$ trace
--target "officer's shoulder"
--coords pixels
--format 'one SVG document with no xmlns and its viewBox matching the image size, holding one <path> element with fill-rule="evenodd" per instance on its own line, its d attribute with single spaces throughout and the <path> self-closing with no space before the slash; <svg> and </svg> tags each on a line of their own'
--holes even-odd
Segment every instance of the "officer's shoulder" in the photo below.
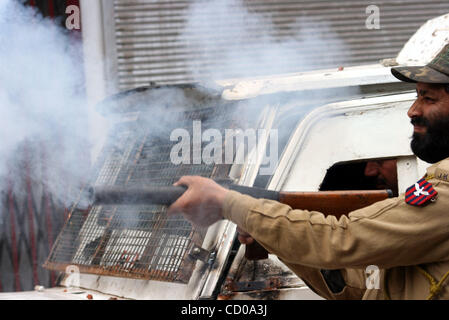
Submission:
<svg viewBox="0 0 449 320">
<path fill-rule="evenodd" d="M 442 181 L 449 182 L 449 158 L 446 159 L 440 162 L 436 165 L 434 176 L 434 179 Z"/>
</svg>

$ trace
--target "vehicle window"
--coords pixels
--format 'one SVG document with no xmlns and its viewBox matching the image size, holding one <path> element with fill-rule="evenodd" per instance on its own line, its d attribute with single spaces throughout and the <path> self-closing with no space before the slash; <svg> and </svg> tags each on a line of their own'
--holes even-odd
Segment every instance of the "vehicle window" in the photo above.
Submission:
<svg viewBox="0 0 449 320">
<path fill-rule="evenodd" d="M 388 189 L 392 190 L 394 196 L 397 196 L 398 192 L 397 165 L 397 159 L 392 158 L 388 159 L 371 159 L 363 161 L 340 163 L 335 164 L 328 169 L 325 177 L 320 187 L 319 191 L 344 190 L 373 190 Z"/>
</svg>

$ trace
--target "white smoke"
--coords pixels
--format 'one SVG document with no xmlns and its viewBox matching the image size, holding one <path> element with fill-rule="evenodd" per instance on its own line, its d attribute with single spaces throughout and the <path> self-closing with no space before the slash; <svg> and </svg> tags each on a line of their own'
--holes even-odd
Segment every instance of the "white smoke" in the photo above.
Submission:
<svg viewBox="0 0 449 320">
<path fill-rule="evenodd" d="M 189 4 L 185 26 L 178 39 L 192 57 L 187 63 L 189 73 L 193 79 L 206 87 L 213 87 L 216 81 L 231 79 L 228 83 L 238 83 L 239 79 L 250 79 L 288 74 L 314 70 L 333 68 L 336 72 L 340 66 L 350 60 L 350 51 L 328 22 L 315 20 L 306 16 L 290 17 L 290 22 L 286 23 L 281 12 L 273 5 L 270 12 L 254 5 L 250 0 L 196 0 Z M 279 132 L 279 151 L 270 153 L 270 157 L 277 157 L 281 152 L 289 136 L 297 122 L 300 118 L 313 108 L 329 102 L 333 92 L 315 91 L 295 92 L 295 101 L 306 101 L 302 107 L 291 113 L 289 128 L 285 128 L 285 122 L 274 124 L 283 126 Z M 239 119 L 252 121 L 259 116 L 267 105 L 283 105 L 282 95 L 260 96 L 256 99 L 240 101 L 238 111 Z M 359 89 L 353 88 L 339 89 L 338 95 L 353 94 Z M 248 87 L 241 89 L 251 91 L 250 82 Z M 268 159 L 270 164 L 274 164 L 274 159 Z M 271 149 L 276 149 L 271 142 Z M 270 86 L 270 81 L 265 82 Z M 297 90 L 301 90 L 300 84 Z"/>
<path fill-rule="evenodd" d="M 0 177 L 18 177 L 23 171 L 23 162 L 36 166 L 29 169 L 35 174 L 34 181 L 43 179 L 36 165 L 44 161 L 47 168 L 44 182 L 54 196 L 62 200 L 67 198 L 66 184 L 78 185 L 85 181 L 89 164 L 78 160 L 81 152 L 89 160 L 90 148 L 88 141 L 95 140 L 89 136 L 86 106 L 82 85 L 84 81 L 80 50 L 55 23 L 42 17 L 31 8 L 27 8 L 13 0 L 1 0 L 0 5 L 0 108 L 1 112 L 0 127 Z M 331 50 L 337 55 L 345 47 L 324 23 L 317 23 L 311 28 L 305 17 L 299 18 L 290 25 L 291 31 L 280 36 L 271 16 L 253 12 L 240 0 L 194 1 L 189 8 L 188 20 L 181 38 L 188 39 L 187 46 L 194 50 L 201 59 L 191 59 L 190 71 L 198 81 L 223 79 L 233 77 L 244 77 L 302 71 L 320 63 L 320 54 L 313 56 L 307 53 L 310 46 L 319 46 Z M 253 108 L 243 107 L 242 115 L 251 117 Z M 23 152 L 24 145 L 28 146 L 30 159 L 24 160 Z M 40 158 L 40 147 L 45 149 L 45 159 Z M 328 38 L 332 41 L 326 46 Z M 0 189 L 6 188 L 2 183 Z"/>
<path fill-rule="evenodd" d="M 68 185 L 79 185 L 85 178 L 89 166 L 88 162 L 80 161 L 84 155 L 89 154 L 87 123 L 83 87 L 83 77 L 80 44 L 69 38 L 62 28 L 52 21 L 44 18 L 32 8 L 26 7 L 14 0 L 1 0 L 0 5 L 0 123 L 0 175 L 1 179 L 0 189 L 5 190 L 5 181 L 10 180 L 15 187 L 15 192 L 26 191 L 21 187 L 20 182 L 28 171 L 32 182 L 42 182 L 55 199 L 60 201 L 73 200 L 77 191 L 75 186 L 72 196 L 67 194 Z"/>
<path fill-rule="evenodd" d="M 186 39 L 186 45 L 196 58 L 191 61 L 189 65 L 190 72 L 196 81 L 218 80 L 249 77 L 297 72 L 322 68 L 330 65 L 344 62 L 350 59 L 349 52 L 344 44 L 326 21 L 313 21 L 305 16 L 298 17 L 286 25 L 276 24 L 276 12 L 256 12 L 250 1 L 238 0 L 197 0 L 189 6 L 185 28 L 179 39 Z M 328 55 L 331 51 L 335 55 Z"/>
</svg>

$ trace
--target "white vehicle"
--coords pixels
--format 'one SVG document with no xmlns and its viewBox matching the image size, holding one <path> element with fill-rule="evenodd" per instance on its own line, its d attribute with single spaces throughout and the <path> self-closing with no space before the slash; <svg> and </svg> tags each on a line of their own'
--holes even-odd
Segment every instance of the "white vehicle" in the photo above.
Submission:
<svg viewBox="0 0 449 320">
<path fill-rule="evenodd" d="M 444 16 L 430 21 L 413 36 L 396 59 L 373 65 L 251 79 L 241 79 L 217 82 L 222 89 L 213 93 L 189 85 L 135 90 L 115 96 L 101 105 L 103 109 L 114 113 L 115 125 L 98 161 L 92 184 L 127 185 L 141 183 L 169 185 L 183 174 L 201 175 L 217 178 L 231 178 L 238 184 L 282 191 L 318 191 L 327 175 L 342 167 L 355 169 L 370 160 L 397 159 L 398 192 L 402 192 L 420 177 L 428 165 L 415 157 L 409 147 L 412 128 L 406 113 L 416 97 L 414 85 L 399 82 L 390 73 L 390 65 L 423 64 L 430 60 L 449 39 L 434 32 L 449 20 Z M 237 242 L 235 224 L 224 220 L 205 230 L 195 230 L 179 217 L 167 218 L 162 206 L 96 206 L 87 210 L 74 208 L 46 263 L 47 268 L 64 272 L 59 287 L 50 289 L 40 288 L 34 292 L 0 294 L 0 299 L 87 299 L 109 299 L 113 298 L 136 299 L 321 299 L 273 255 L 264 260 L 250 261 L 245 258 L 245 247 Z M 188 132 L 194 129 L 194 120 L 201 120 L 203 134 L 207 129 L 244 128 L 237 125 L 248 124 L 248 128 L 277 130 L 279 158 L 271 175 L 260 175 L 260 170 L 273 142 L 267 137 L 258 141 L 258 149 L 247 150 L 244 162 L 232 165 L 199 163 L 174 165 L 169 158 L 171 148 L 179 141 L 168 140 L 174 129 L 183 128 Z M 428 48 L 429 56 L 415 55 L 417 45 Z M 192 149 L 204 146 L 201 141 L 193 141 Z M 166 99 L 166 94 L 172 94 L 171 99 Z M 172 107 L 168 114 L 166 106 Z"/>
</svg>

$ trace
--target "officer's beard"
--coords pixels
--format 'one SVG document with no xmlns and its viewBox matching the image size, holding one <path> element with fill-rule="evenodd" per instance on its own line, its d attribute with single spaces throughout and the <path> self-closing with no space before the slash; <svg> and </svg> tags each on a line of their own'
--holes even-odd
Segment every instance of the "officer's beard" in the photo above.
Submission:
<svg viewBox="0 0 449 320">
<path fill-rule="evenodd" d="M 416 117 L 411 120 L 412 125 L 418 125 L 423 126 L 427 129 L 425 133 L 420 133 L 414 132 L 411 143 L 411 148 L 415 155 L 425 162 L 431 163 L 435 163 L 449 157 L 449 117 L 442 117 L 431 122 L 427 119 L 422 117 Z"/>
</svg>

